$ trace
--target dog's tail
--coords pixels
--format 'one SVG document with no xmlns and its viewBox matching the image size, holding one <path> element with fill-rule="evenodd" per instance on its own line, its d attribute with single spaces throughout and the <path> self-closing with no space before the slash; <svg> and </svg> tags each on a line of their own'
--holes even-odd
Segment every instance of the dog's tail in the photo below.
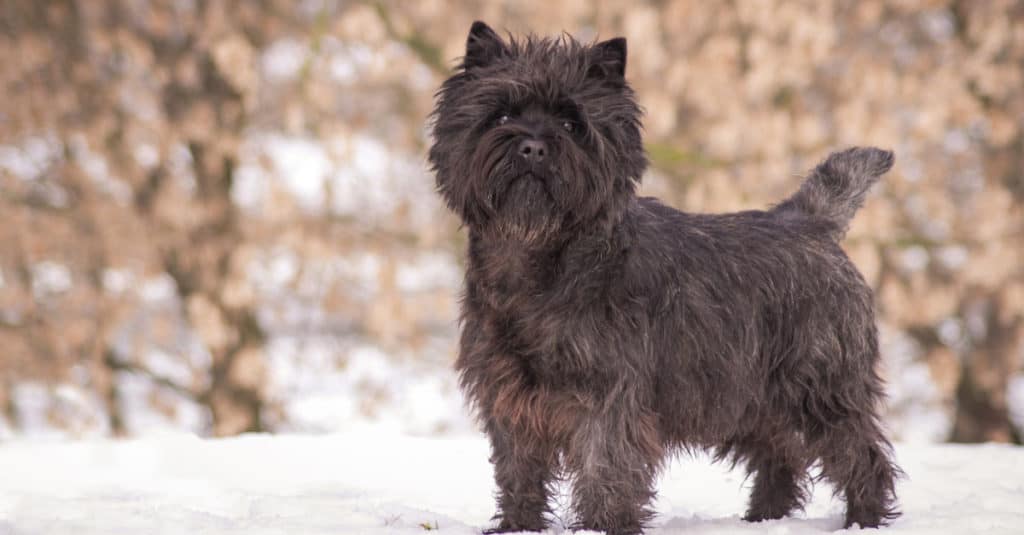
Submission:
<svg viewBox="0 0 1024 535">
<path fill-rule="evenodd" d="M 796 212 L 827 220 L 835 224 L 835 230 L 830 234 L 837 242 L 843 238 L 855 213 L 862 205 L 869 188 L 894 165 L 894 152 L 871 147 L 855 147 L 839 152 L 833 153 L 813 170 L 796 193 L 772 209 L 775 213 L 783 214 Z"/>
</svg>

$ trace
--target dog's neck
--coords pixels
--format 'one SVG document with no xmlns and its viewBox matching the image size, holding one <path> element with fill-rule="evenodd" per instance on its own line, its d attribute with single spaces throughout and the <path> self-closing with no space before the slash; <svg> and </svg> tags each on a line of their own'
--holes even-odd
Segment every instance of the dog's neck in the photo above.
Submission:
<svg viewBox="0 0 1024 535">
<path fill-rule="evenodd" d="M 478 231 L 471 229 L 469 245 L 471 250 L 469 256 L 471 277 L 500 293 L 512 293 L 535 292 L 552 284 L 558 277 L 560 271 L 561 257 L 574 240 L 563 237 L 543 239 L 526 239 L 522 236 L 489 229 Z"/>
<path fill-rule="evenodd" d="M 521 236 L 505 234 L 492 228 L 470 228 L 469 239 L 470 255 L 467 275 L 469 284 L 481 285 L 487 289 L 487 294 L 500 301 L 491 304 L 502 309 L 502 299 L 519 299 L 527 296 L 544 294 L 554 286 L 594 274 L 595 265 L 611 269 L 617 264 L 606 261 L 609 256 L 623 255 L 631 240 L 630 226 L 621 218 L 618 225 L 597 224 L 582 226 L 573 231 L 531 240 L 523 240 Z"/>
</svg>

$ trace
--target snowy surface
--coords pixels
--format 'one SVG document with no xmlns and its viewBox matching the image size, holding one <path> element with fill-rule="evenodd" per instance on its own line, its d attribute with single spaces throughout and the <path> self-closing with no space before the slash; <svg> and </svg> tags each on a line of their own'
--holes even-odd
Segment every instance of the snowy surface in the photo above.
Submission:
<svg viewBox="0 0 1024 535">
<path fill-rule="evenodd" d="M 309 534 L 390 533 L 478 533 L 493 512 L 491 471 L 484 439 L 475 435 L 445 438 L 414 437 L 376 429 L 322 436 L 247 436 L 217 441 L 181 435 L 168 435 L 128 441 L 56 442 L 19 440 L 0 444 L 0 534 L 131 534 L 143 533 L 260 534 L 283 533 Z M 968 446 L 898 445 L 897 458 L 909 475 L 898 487 L 904 515 L 883 533 L 1024 533 L 1024 448 L 994 445 Z M 799 534 L 841 530 L 842 503 L 831 498 L 831 489 L 819 483 L 805 513 L 790 519 L 750 525 L 739 520 L 748 491 L 741 474 L 699 458 L 684 458 L 673 463 L 660 482 L 659 514 L 650 533 L 752 533 Z M 551 533 L 564 531 L 558 519 Z"/>
</svg>

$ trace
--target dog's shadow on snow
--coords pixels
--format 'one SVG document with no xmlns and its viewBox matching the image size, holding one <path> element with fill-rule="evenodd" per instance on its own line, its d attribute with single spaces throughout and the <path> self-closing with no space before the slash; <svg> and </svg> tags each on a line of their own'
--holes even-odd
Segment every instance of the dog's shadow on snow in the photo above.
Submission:
<svg viewBox="0 0 1024 535">
<path fill-rule="evenodd" d="M 827 533 L 845 531 L 840 517 L 807 518 L 786 518 L 753 523 L 744 521 L 737 515 L 715 518 L 696 516 L 687 517 L 666 515 L 661 517 L 664 521 L 655 520 L 645 532 L 652 534 L 662 534 L 666 535 L 678 533 L 695 534 L 748 533 L 790 533 L 794 534 L 813 533 Z M 560 524 L 556 521 L 554 526 L 543 532 L 558 535 L 566 534 L 579 535 L 600 535 L 602 532 L 584 531 L 572 531 L 566 524 Z"/>
<path fill-rule="evenodd" d="M 648 531 L 652 533 L 685 533 L 689 534 L 698 533 L 756 533 L 775 532 L 790 533 L 833 532 L 843 530 L 842 519 L 830 517 L 818 518 L 797 518 L 789 517 L 777 520 L 772 520 L 760 522 L 745 522 L 737 514 L 728 517 L 714 518 L 695 516 L 688 517 L 674 516 L 665 516 L 665 521 L 654 525 Z"/>
</svg>

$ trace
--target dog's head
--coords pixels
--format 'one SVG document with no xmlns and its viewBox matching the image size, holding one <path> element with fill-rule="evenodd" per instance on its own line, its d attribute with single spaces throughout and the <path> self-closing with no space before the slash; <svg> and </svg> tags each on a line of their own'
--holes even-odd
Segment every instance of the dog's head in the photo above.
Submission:
<svg viewBox="0 0 1024 535">
<path fill-rule="evenodd" d="M 488 229 L 513 238 L 537 241 L 604 221 L 615 221 L 635 191 L 646 165 L 640 131 L 640 110 L 625 79 L 626 41 L 622 37 L 584 46 L 569 36 L 504 40 L 483 22 L 475 22 L 470 31 L 462 64 L 439 90 L 433 117 L 433 144 L 429 153 L 439 190 L 449 206 L 470 228 Z"/>
</svg>

